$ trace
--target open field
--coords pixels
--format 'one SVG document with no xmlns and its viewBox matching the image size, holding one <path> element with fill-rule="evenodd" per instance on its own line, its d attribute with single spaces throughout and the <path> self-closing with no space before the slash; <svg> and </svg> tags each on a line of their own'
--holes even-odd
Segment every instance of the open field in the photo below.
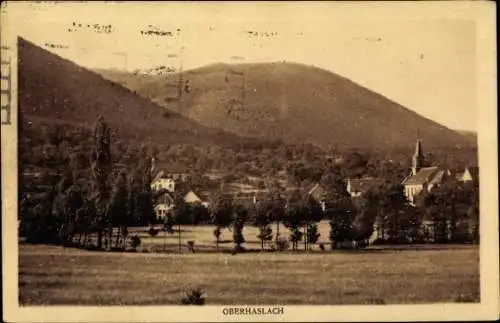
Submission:
<svg viewBox="0 0 500 323">
<path fill-rule="evenodd" d="M 174 226 L 174 234 L 164 233 L 163 229 L 163 225 L 156 225 L 160 230 L 157 236 L 151 237 L 148 233 L 148 227 L 135 227 L 129 228 L 129 235 L 138 235 L 141 239 L 141 244 L 138 248 L 139 252 L 145 251 L 164 252 L 178 252 L 179 248 L 179 226 Z M 213 234 L 215 227 L 212 225 L 184 225 L 180 227 L 181 252 L 189 252 L 187 245 L 187 241 L 194 241 L 195 251 L 216 251 L 216 240 Z M 241 245 L 248 250 L 261 250 L 261 243 L 258 237 L 259 232 L 257 227 L 246 225 L 242 231 L 246 242 Z M 319 251 L 318 244 L 324 244 L 326 249 L 330 250 L 330 242 L 329 240 L 330 228 L 329 222 L 324 220 L 318 223 L 318 231 L 320 234 L 317 244 L 308 247 L 314 251 Z M 227 228 L 221 230 L 219 246 L 219 251 L 229 251 L 234 248 L 233 237 L 233 232 Z M 391 248 L 416 249 L 421 249 L 422 247 L 426 249 L 444 249 L 470 247 L 467 245 L 438 245 L 431 244 L 427 245 L 407 245 L 391 246 Z M 290 231 L 280 222 L 279 231 L 281 237 L 290 238 Z M 271 226 L 273 233 L 273 240 L 267 243 L 265 248 L 269 249 L 270 245 L 274 243 L 276 229 L 276 225 L 274 222 Z M 303 240 L 299 243 L 298 249 L 303 251 L 304 245 Z"/>
<path fill-rule="evenodd" d="M 179 227 L 174 225 L 174 233 L 170 234 L 160 231 L 156 237 L 149 236 L 147 227 L 141 227 L 129 228 L 129 234 L 137 234 L 141 239 L 141 245 L 138 249 L 139 251 L 148 250 L 163 251 L 164 244 L 166 251 L 178 251 L 178 243 L 179 237 L 178 233 Z M 187 225 L 180 226 L 181 234 L 181 247 L 183 251 L 188 251 L 187 246 L 187 241 L 194 241 L 196 250 L 216 250 L 216 240 L 213 234 L 215 227 L 212 225 L 203 225 L 193 226 Z M 248 225 L 243 228 L 243 234 L 246 241 L 243 245 L 246 249 L 261 249 L 261 243 L 258 237 L 258 228 Z M 221 230 L 219 250 L 228 250 L 234 248 L 233 239 L 233 232 L 226 228 Z M 317 243 L 329 244 L 329 235 L 330 227 L 328 221 L 321 221 L 317 227 L 321 235 Z M 281 222 L 279 230 L 281 236 L 288 238 L 290 236 L 290 232 Z M 273 236 L 276 234 L 276 224 L 272 224 Z M 298 246 L 303 249 L 303 242 Z M 161 229 L 164 227 L 159 225 L 156 227 Z M 318 249 L 317 245 L 313 248 Z"/>
<path fill-rule="evenodd" d="M 479 301 L 479 251 L 477 247 L 467 246 L 437 250 L 367 250 L 363 252 L 305 253 L 258 253 L 233 255 L 220 253 L 178 254 L 97 252 L 51 246 L 21 244 L 19 262 L 19 300 L 22 305 L 145 305 L 178 304 L 186 288 L 201 287 L 206 290 L 206 304 L 355 304 L 378 303 L 394 304 L 403 303 L 455 302 L 460 296 Z"/>
</svg>

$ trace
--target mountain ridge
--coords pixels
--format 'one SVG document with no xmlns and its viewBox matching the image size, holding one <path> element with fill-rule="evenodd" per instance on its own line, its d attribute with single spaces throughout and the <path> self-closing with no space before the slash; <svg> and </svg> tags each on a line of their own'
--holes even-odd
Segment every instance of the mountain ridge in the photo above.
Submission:
<svg viewBox="0 0 500 323">
<path fill-rule="evenodd" d="M 392 101 L 386 97 L 362 86 L 349 79 L 318 67 L 291 62 L 270 62 L 266 63 L 242 63 L 238 64 L 216 63 L 169 75 L 134 74 L 127 72 L 116 73 L 101 69 L 96 71 L 106 78 L 119 83 L 142 96 L 206 126 L 217 128 L 243 136 L 270 139 L 279 139 L 285 142 L 307 142 L 326 148 L 331 146 L 396 148 L 412 145 L 417 137 L 422 137 L 427 146 L 442 146 L 469 145 L 470 142 L 454 131 Z M 178 98 L 180 76 L 182 80 L 182 97 Z"/>
<path fill-rule="evenodd" d="M 98 115 L 102 115 L 114 131 L 125 137 L 148 141 L 176 143 L 194 142 L 198 144 L 228 144 L 232 145 L 255 140 L 240 137 L 235 134 L 225 132 L 219 129 L 213 129 L 199 124 L 175 112 L 160 106 L 146 99 L 135 94 L 130 90 L 104 78 L 99 74 L 80 66 L 73 62 L 37 46 L 25 39 L 20 37 L 18 41 L 18 84 L 20 116 L 21 120 L 47 122 L 71 124 L 86 127 L 92 127 L 96 120 Z"/>
</svg>

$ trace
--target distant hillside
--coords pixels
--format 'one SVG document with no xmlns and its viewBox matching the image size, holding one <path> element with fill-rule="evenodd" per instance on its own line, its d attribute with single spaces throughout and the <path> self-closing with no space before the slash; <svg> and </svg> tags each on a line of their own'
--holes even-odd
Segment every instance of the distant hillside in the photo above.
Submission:
<svg viewBox="0 0 500 323">
<path fill-rule="evenodd" d="M 106 78 L 120 83 L 144 97 L 207 126 L 221 129 L 241 135 L 270 139 L 281 139 L 288 142 L 308 142 L 324 147 L 334 146 L 391 148 L 412 146 L 418 134 L 424 140 L 426 147 L 467 145 L 468 141 L 457 133 L 393 102 L 388 99 L 336 74 L 318 68 L 292 63 L 264 63 L 260 64 L 242 64 L 238 65 L 216 64 L 184 72 L 182 76 L 182 98 L 178 101 L 179 75 L 170 73 L 163 75 L 137 74 L 105 70 L 98 71 Z"/>
<path fill-rule="evenodd" d="M 233 134 L 228 134 L 216 129 L 211 129 L 196 123 L 172 111 L 159 106 L 154 103 L 135 94 L 131 91 L 106 79 L 99 75 L 34 45 L 26 40 L 19 38 L 18 43 L 18 57 L 19 63 L 18 76 L 19 105 L 23 121 L 60 123 L 88 127 L 93 126 L 98 114 L 102 114 L 114 131 L 123 136 L 140 140 L 151 140 L 161 143 L 183 143 L 187 142 L 199 144 L 231 144 L 240 143 L 242 139 Z"/>
<path fill-rule="evenodd" d="M 461 130 L 455 130 L 455 131 L 463 136 L 472 144 L 476 145 L 478 144 L 478 140 L 477 133 L 473 131 Z"/>
</svg>

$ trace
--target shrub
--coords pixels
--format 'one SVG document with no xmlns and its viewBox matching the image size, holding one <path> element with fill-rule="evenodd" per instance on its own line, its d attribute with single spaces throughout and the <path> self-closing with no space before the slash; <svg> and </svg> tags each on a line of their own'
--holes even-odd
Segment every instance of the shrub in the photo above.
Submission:
<svg viewBox="0 0 500 323">
<path fill-rule="evenodd" d="M 281 237 L 277 239 L 276 243 L 276 247 L 278 251 L 284 251 L 288 249 L 290 245 L 289 240 L 284 237 Z"/>
<path fill-rule="evenodd" d="M 259 233 L 257 236 L 259 240 L 264 241 L 268 241 L 272 240 L 273 236 L 272 233 L 272 229 L 268 226 L 262 226 L 264 227 L 259 227 Z"/>
<path fill-rule="evenodd" d="M 159 231 L 159 229 L 152 227 L 150 227 L 148 231 L 148 234 L 152 237 L 154 237 L 158 235 Z"/>
<path fill-rule="evenodd" d="M 141 244 L 141 240 L 139 236 L 138 235 L 134 235 L 130 237 L 129 243 L 132 249 L 137 250 L 137 247 Z"/>
<path fill-rule="evenodd" d="M 376 246 L 379 245 L 384 245 L 389 243 L 385 242 L 387 241 L 381 238 L 378 238 L 372 242 L 372 245 Z"/>
<path fill-rule="evenodd" d="M 200 288 L 195 288 L 187 291 L 185 297 L 181 299 L 181 304 L 186 305 L 204 305 L 205 303 L 205 298 L 203 297 L 204 291 Z"/>
<path fill-rule="evenodd" d="M 290 241 L 292 242 L 292 246 L 294 250 L 297 248 L 299 242 L 301 241 L 303 234 L 299 229 L 298 227 L 293 227 L 292 229 L 291 227 Z"/>
<path fill-rule="evenodd" d="M 164 231 L 168 233 L 172 234 L 174 233 L 173 229 L 174 221 L 173 216 L 170 214 L 169 214 L 165 217 L 164 222 Z"/>
<path fill-rule="evenodd" d="M 187 242 L 188 248 L 189 251 L 194 253 L 195 252 L 194 249 L 194 241 L 191 240 Z"/>
<path fill-rule="evenodd" d="M 246 252 L 246 249 L 244 247 L 240 245 L 236 245 L 233 249 L 232 253 L 234 254 L 239 253 Z"/>
<path fill-rule="evenodd" d="M 233 241 L 237 246 L 241 246 L 241 244 L 245 243 L 245 239 L 243 235 L 243 227 L 241 224 L 235 223 L 233 233 Z"/>
<path fill-rule="evenodd" d="M 315 244 L 318 240 L 320 236 L 320 233 L 318 232 L 318 228 L 316 224 L 310 224 L 308 225 L 307 236 L 307 242 L 310 244 Z"/>
<path fill-rule="evenodd" d="M 217 242 L 220 241 L 221 231 L 219 227 L 218 226 L 215 230 L 214 228 L 213 234 L 216 239 Z"/>
</svg>

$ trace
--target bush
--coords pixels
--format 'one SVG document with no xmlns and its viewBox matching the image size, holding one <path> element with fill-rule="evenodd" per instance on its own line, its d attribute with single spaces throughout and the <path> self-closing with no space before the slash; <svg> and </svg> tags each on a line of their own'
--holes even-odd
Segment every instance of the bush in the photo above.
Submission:
<svg viewBox="0 0 500 323">
<path fill-rule="evenodd" d="M 235 222 L 234 226 L 233 235 L 233 242 L 238 246 L 239 246 L 244 243 L 245 243 L 245 239 L 243 235 L 243 226 L 240 224 Z"/>
<path fill-rule="evenodd" d="M 299 229 L 298 227 L 294 227 L 289 230 L 291 230 L 290 237 L 290 241 L 292 242 L 294 250 L 296 248 L 297 248 L 299 242 L 301 241 L 303 234 Z"/>
<path fill-rule="evenodd" d="M 307 236 L 307 242 L 310 244 L 315 244 L 318 240 L 320 236 L 320 234 L 318 231 L 318 226 L 315 224 L 310 224 L 308 225 Z"/>
<path fill-rule="evenodd" d="M 148 231 L 148 234 L 152 237 L 154 237 L 158 235 L 159 231 L 159 229 L 152 227 L 150 227 Z"/>
<path fill-rule="evenodd" d="M 260 227 L 259 229 L 259 233 L 257 236 L 259 240 L 264 241 L 268 241 L 272 240 L 273 236 L 272 235 L 272 229 L 268 226 L 264 226 L 266 227 Z"/>
<path fill-rule="evenodd" d="M 194 247 L 194 241 L 191 240 L 187 242 L 188 249 L 189 251 L 194 253 L 195 252 Z"/>
<path fill-rule="evenodd" d="M 243 246 L 239 245 L 236 245 L 233 249 L 232 254 L 241 253 L 246 252 L 246 250 Z"/>
<path fill-rule="evenodd" d="M 194 288 L 186 292 L 186 296 L 185 297 L 181 299 L 181 304 L 186 305 L 204 305 L 205 303 L 205 298 L 203 297 L 204 291 L 200 288 Z"/>
<path fill-rule="evenodd" d="M 137 247 L 141 244 L 141 240 L 139 236 L 138 235 L 134 235 L 130 237 L 129 243 L 132 249 L 137 250 Z"/>
<path fill-rule="evenodd" d="M 379 245 L 384 245 L 389 244 L 386 240 L 381 238 L 378 238 L 372 242 L 372 245 L 376 246 Z"/>
<path fill-rule="evenodd" d="M 284 251 L 288 249 L 290 245 L 289 240 L 284 237 L 279 237 L 276 243 L 276 247 L 278 251 Z"/>
<path fill-rule="evenodd" d="M 165 217 L 164 222 L 164 231 L 168 233 L 173 234 L 174 232 L 173 228 L 174 222 L 173 216 L 170 214 L 169 214 Z"/>
<path fill-rule="evenodd" d="M 213 234 L 216 239 L 216 241 L 220 241 L 221 231 L 219 227 L 218 226 L 215 230 L 214 228 Z"/>
</svg>

